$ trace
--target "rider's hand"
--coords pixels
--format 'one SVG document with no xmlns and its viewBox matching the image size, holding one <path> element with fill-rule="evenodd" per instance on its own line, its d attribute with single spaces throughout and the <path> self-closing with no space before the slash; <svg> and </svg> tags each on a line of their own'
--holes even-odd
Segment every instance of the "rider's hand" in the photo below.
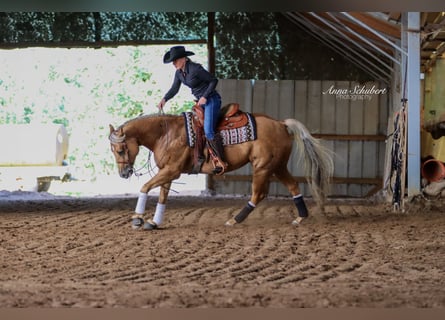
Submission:
<svg viewBox="0 0 445 320">
<path fill-rule="evenodd" d="M 165 99 L 162 99 L 157 106 L 160 111 L 162 111 L 164 106 L 166 102 Z"/>
<path fill-rule="evenodd" d="M 198 105 L 203 106 L 206 104 L 207 100 L 205 97 L 201 97 L 198 101 Z"/>
</svg>

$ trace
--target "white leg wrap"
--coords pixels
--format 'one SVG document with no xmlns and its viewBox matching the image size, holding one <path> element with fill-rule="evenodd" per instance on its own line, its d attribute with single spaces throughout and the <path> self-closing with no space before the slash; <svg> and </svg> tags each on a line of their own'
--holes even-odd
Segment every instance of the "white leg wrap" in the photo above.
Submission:
<svg viewBox="0 0 445 320">
<path fill-rule="evenodd" d="M 156 209 L 153 220 L 158 226 L 163 222 L 164 213 L 165 211 L 166 205 L 164 204 L 157 203 Z"/>
<path fill-rule="evenodd" d="M 146 204 L 146 203 L 148 196 L 146 193 L 140 193 L 138 199 L 136 207 L 135 212 L 139 214 L 143 214 L 145 210 Z"/>
</svg>

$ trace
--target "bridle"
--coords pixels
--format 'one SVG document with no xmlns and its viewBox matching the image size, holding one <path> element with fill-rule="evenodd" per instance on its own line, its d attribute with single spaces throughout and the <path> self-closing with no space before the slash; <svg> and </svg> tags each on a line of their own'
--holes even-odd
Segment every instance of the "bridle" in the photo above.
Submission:
<svg viewBox="0 0 445 320">
<path fill-rule="evenodd" d="M 153 167 L 150 165 L 153 152 L 149 149 L 148 159 L 142 167 L 138 169 L 134 167 L 134 163 L 130 163 L 129 159 L 129 149 L 126 142 L 126 135 L 121 130 L 122 126 L 111 132 L 109 136 L 109 140 L 111 144 L 111 151 L 115 154 L 116 149 L 115 145 L 119 145 L 123 148 L 120 152 L 116 152 L 122 160 L 116 160 L 116 164 L 128 165 L 129 167 L 130 175 L 141 176 L 149 173 L 152 177 L 156 174 L 154 171 L 156 165 Z M 169 144 L 170 137 L 168 133 L 168 123 L 164 118 L 164 126 L 167 136 L 167 144 Z M 161 108 L 159 111 L 159 115 L 164 115 L 164 112 Z M 147 168 L 147 171 L 142 173 L 140 171 L 145 168 Z M 164 156 L 166 154 L 161 154 L 161 161 Z M 172 191 L 177 192 L 176 190 L 170 189 Z M 122 132 L 122 136 L 118 133 Z"/>
<path fill-rule="evenodd" d="M 111 150 L 113 154 L 117 153 L 121 159 L 116 159 L 116 164 L 127 165 L 130 172 L 130 175 L 133 174 L 137 176 L 141 176 L 145 174 L 152 174 L 150 167 L 150 160 L 152 153 L 152 151 L 149 152 L 148 158 L 145 164 L 141 168 L 137 169 L 134 168 L 134 162 L 130 162 L 129 149 L 126 142 L 126 136 L 122 131 L 122 136 L 117 133 L 122 130 L 122 126 L 111 132 L 109 136 L 109 140 L 111 144 Z M 164 119 L 165 129 L 167 132 L 167 140 L 169 137 L 167 128 L 169 123 Z M 118 145 L 117 144 L 121 145 L 122 149 L 121 151 L 117 152 L 114 145 Z M 143 168 L 147 167 L 148 171 L 144 173 L 139 173 Z M 162 109 L 159 111 L 159 115 L 163 115 L 164 111 Z M 161 156 L 164 157 L 164 155 Z"/>
<path fill-rule="evenodd" d="M 126 142 L 126 138 L 125 134 L 122 136 L 117 136 L 114 131 L 109 135 L 109 139 L 111 143 L 111 150 L 114 154 L 115 150 L 114 144 L 121 144 L 122 146 L 122 150 L 117 152 L 117 154 L 124 160 L 116 160 L 116 163 L 130 165 L 132 169 L 134 163 L 130 163 L 129 158 L 129 149 Z"/>
</svg>

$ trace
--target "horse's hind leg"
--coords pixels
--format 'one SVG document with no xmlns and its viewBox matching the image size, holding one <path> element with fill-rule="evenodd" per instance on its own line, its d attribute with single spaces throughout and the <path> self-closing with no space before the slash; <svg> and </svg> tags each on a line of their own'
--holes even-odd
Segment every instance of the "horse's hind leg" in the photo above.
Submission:
<svg viewBox="0 0 445 320">
<path fill-rule="evenodd" d="M 235 217 L 228 220 L 225 224 L 227 226 L 232 226 L 245 220 L 247 217 L 255 208 L 266 196 L 268 192 L 269 186 L 269 182 L 270 174 L 266 173 L 262 174 L 254 173 L 252 181 L 252 194 L 250 200 L 246 205 Z"/>
<path fill-rule="evenodd" d="M 292 222 L 293 225 L 297 225 L 301 223 L 303 219 L 308 217 L 308 211 L 298 185 L 298 184 L 287 169 L 288 168 L 284 168 L 274 173 L 281 183 L 282 182 L 286 186 L 293 198 L 294 203 L 297 208 L 298 212 L 298 216 Z"/>
</svg>

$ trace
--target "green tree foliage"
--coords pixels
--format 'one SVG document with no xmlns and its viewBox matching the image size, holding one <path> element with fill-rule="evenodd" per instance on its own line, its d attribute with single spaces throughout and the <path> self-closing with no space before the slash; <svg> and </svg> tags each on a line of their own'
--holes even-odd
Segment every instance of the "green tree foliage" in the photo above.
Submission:
<svg viewBox="0 0 445 320">
<path fill-rule="evenodd" d="M 170 47 L 169 46 L 122 46 L 117 48 L 89 49 L 34 48 L 0 51 L 0 64 L 4 66 L 0 75 L 0 124 L 52 123 L 63 124 L 67 129 L 69 136 L 68 162 L 81 176 L 93 179 L 102 174 L 116 174 L 114 159 L 109 151 L 108 135 L 109 131 L 108 124 L 112 124 L 116 127 L 124 122 L 141 114 L 158 113 L 156 106 L 171 84 L 174 70 L 170 64 L 166 65 L 161 62 L 163 54 Z M 189 89 L 183 86 L 178 95 L 168 103 L 165 109 L 166 113 L 177 113 L 190 110 L 193 103 Z M 206 61 L 205 46 L 189 46 L 196 54 L 199 63 Z M 140 167 L 147 159 L 142 150 L 142 154 L 135 165 Z"/>
<path fill-rule="evenodd" d="M 363 81 L 372 79 L 341 56 L 329 49 L 292 23 L 282 14 L 278 12 L 233 12 L 229 13 L 221 12 L 216 14 L 216 72 L 218 77 L 232 79 L 291 80 L 307 79 Z"/>
<path fill-rule="evenodd" d="M 207 37 L 207 13 L 197 12 L 9 12 L 0 14 L 0 50 L 9 60 L 0 60 L 0 124 L 11 123 L 60 123 L 66 126 L 70 135 L 70 162 L 87 171 L 89 176 L 114 170 L 113 160 L 109 155 L 107 140 L 109 123 L 116 125 L 141 113 L 157 112 L 155 106 L 171 84 L 174 69 L 162 64 L 162 56 L 174 41 L 204 41 Z M 279 13 L 263 12 L 220 12 L 215 15 L 215 38 L 216 74 L 217 78 L 270 80 L 277 79 L 366 80 L 370 78 L 339 56 L 311 38 Z M 188 89 L 168 103 L 167 111 L 177 113 L 189 110 L 193 103 Z M 205 44 L 191 46 L 186 46 L 197 54 L 192 59 L 206 66 L 207 48 Z M 146 43 L 165 41 L 169 44 L 150 52 L 133 44 Z M 27 51 L 39 50 L 36 46 L 52 46 L 44 55 L 22 55 Z M 85 50 L 79 55 L 70 55 L 76 50 Z M 84 49 L 65 49 L 68 47 L 79 47 Z M 11 50 L 14 46 L 25 49 Z M 162 70 L 154 70 L 162 65 Z"/>
<path fill-rule="evenodd" d="M 0 12 L 0 42 L 5 43 L 16 43 L 24 41 L 37 42 L 53 41 L 52 32 L 52 26 L 53 28 L 55 13 L 31 12 L 26 12 L 10 13 Z"/>
<path fill-rule="evenodd" d="M 28 42 L 39 43 L 50 41 L 54 43 L 81 42 L 93 43 L 99 41 L 122 42 L 134 41 L 179 40 L 187 40 L 206 39 L 207 34 L 206 13 L 180 12 L 77 12 L 73 13 L 63 12 L 36 13 L 32 12 L 18 13 L 0 13 L 0 43 L 24 43 Z"/>
<path fill-rule="evenodd" d="M 216 60 L 215 73 L 219 78 L 242 79 L 260 79 L 264 80 L 285 79 L 295 80 L 301 79 L 365 81 L 372 79 L 346 60 L 310 36 L 279 12 L 217 12 L 215 16 L 215 42 Z M 20 46 L 30 43 L 45 45 L 49 43 L 64 46 L 70 45 L 81 46 L 101 46 L 108 43 L 116 45 L 142 42 L 171 41 L 205 41 L 207 37 L 207 12 L 70 12 L 42 13 L 24 12 L 22 13 L 0 13 L 0 48 L 2 43 L 10 46 L 15 43 Z"/>
<path fill-rule="evenodd" d="M 279 78 L 279 69 L 277 65 L 278 58 L 280 54 L 280 46 L 278 28 L 274 13 L 256 13 L 237 12 L 233 13 L 219 13 L 216 20 L 218 33 L 218 41 L 217 39 L 218 52 L 216 64 L 220 76 L 232 79 L 275 79 Z"/>
</svg>

